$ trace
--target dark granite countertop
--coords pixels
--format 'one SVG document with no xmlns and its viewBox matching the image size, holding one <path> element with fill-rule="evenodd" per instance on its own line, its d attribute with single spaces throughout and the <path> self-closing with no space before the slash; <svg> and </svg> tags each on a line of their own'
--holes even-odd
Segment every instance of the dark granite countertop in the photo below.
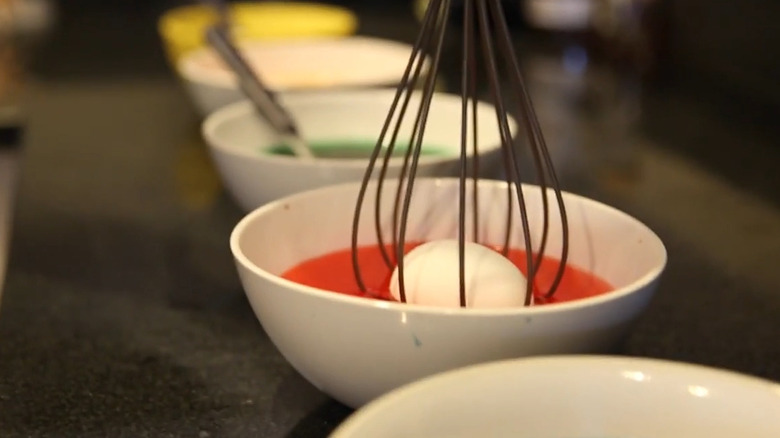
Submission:
<svg viewBox="0 0 780 438">
<path fill-rule="evenodd" d="M 7 281 L 0 308 L 0 437 L 247 437 L 323 437 L 352 411 L 316 391 L 286 363 L 261 329 L 242 293 L 227 244 L 229 233 L 242 214 L 223 191 L 198 134 L 198 120 L 175 79 L 158 64 L 155 71 L 102 77 L 40 76 L 30 85 L 30 114 Z M 593 159 L 566 169 L 566 187 L 618 206 L 655 228 L 669 249 L 669 265 L 655 300 L 618 353 L 693 362 L 780 380 L 780 179 L 775 168 L 780 159 L 776 127 L 737 115 L 728 106 L 683 92 L 654 92 L 647 101 L 642 136 L 631 146 L 637 167 L 632 179 L 617 183 L 594 172 Z M 390 37 L 401 27 L 386 25 Z"/>
</svg>

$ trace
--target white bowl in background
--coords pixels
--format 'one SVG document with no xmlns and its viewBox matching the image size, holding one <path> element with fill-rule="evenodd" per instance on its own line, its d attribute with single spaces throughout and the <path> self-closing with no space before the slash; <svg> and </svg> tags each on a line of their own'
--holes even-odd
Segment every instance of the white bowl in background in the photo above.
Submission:
<svg viewBox="0 0 780 438">
<path fill-rule="evenodd" d="M 368 163 L 368 159 L 318 159 L 307 161 L 293 157 L 267 153 L 262 151 L 279 143 L 279 139 L 269 125 L 257 116 L 251 104 L 240 102 L 218 111 L 207 118 L 202 130 L 217 168 L 226 187 L 238 204 L 248 211 L 275 199 L 294 193 L 337 183 L 362 180 Z M 279 94 L 279 98 L 296 120 L 303 137 L 310 140 L 357 141 L 376 142 L 396 91 L 382 88 L 358 90 L 327 90 Z M 424 146 L 435 148 L 443 153 L 420 156 L 417 176 L 453 176 L 459 172 L 461 97 L 437 92 L 434 97 L 426 127 Z M 494 106 L 481 102 L 478 106 L 478 143 L 480 168 L 486 171 L 492 168 L 500 156 L 501 141 Z M 409 112 L 400 131 L 399 142 L 407 143 L 412 131 L 413 123 L 411 114 L 420 102 L 419 93 L 415 93 L 410 102 Z M 388 176 L 397 176 L 402 166 L 403 158 L 391 158 L 388 170 Z M 470 161 L 473 141 L 469 135 L 468 156 Z M 511 130 L 515 130 L 516 124 L 510 119 Z"/>
<path fill-rule="evenodd" d="M 659 237 L 637 220 L 609 206 L 572 194 L 564 193 L 571 230 L 569 262 L 606 280 L 616 289 L 610 293 L 571 302 L 531 307 L 492 309 L 441 308 L 395 303 L 339 294 L 297 284 L 280 277 L 285 271 L 310 258 L 349 248 L 354 204 L 360 183 L 350 183 L 305 192 L 272 202 L 248 214 L 235 228 L 229 240 L 242 283 L 254 312 L 272 341 L 289 362 L 316 387 L 348 406 L 357 407 L 399 386 L 436 373 L 478 363 L 535 355 L 600 353 L 608 351 L 627 335 L 629 328 L 651 299 L 666 263 L 666 251 Z M 417 179 L 407 229 L 408 242 L 456 237 L 458 179 Z M 506 183 L 498 181 L 481 180 L 478 189 L 482 235 L 480 243 L 502 244 L 506 221 Z M 524 186 L 533 239 L 538 243 L 541 232 L 541 191 L 536 186 Z M 375 244 L 373 204 L 376 189 L 368 189 L 359 236 L 360 245 Z M 553 212 L 547 254 L 558 254 L 561 247 L 559 215 Z M 395 184 L 386 182 L 382 211 L 392 212 Z M 521 232 L 514 232 L 511 246 L 522 248 Z M 519 227 L 518 213 L 513 226 Z"/>
<path fill-rule="evenodd" d="M 400 82 L 410 58 L 412 47 L 406 44 L 389 40 L 357 36 L 352 37 L 296 39 L 282 40 L 257 40 L 238 43 L 243 55 L 270 89 L 277 91 L 307 90 L 329 88 L 358 88 L 392 86 Z M 220 108 L 243 99 L 243 95 L 239 89 L 234 75 L 211 47 L 203 47 L 182 57 L 176 66 L 190 96 L 201 115 L 206 116 Z M 421 73 L 421 78 L 427 71 L 427 61 Z"/>
<path fill-rule="evenodd" d="M 726 438 L 738 437 L 771 438 L 780 436 L 780 385 L 756 378 L 696 365 L 649 359 L 588 356 L 560 356 L 514 360 L 473 366 L 424 379 L 392 392 L 357 411 L 333 432 L 332 438 L 438 437 L 457 438 L 464 437 L 569 438 L 575 437 L 688 438 L 693 437 Z"/>
</svg>

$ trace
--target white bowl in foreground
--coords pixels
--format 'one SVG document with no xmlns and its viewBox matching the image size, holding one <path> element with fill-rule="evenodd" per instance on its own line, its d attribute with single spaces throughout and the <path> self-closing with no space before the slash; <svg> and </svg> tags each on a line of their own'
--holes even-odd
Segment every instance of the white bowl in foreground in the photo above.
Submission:
<svg viewBox="0 0 780 438">
<path fill-rule="evenodd" d="M 252 105 L 247 102 L 240 102 L 218 111 L 207 118 L 202 130 L 219 173 L 227 189 L 240 206 L 249 211 L 270 201 L 298 192 L 338 183 L 362 180 L 368 163 L 368 159 L 317 159 L 310 161 L 269 153 L 268 150 L 281 142 L 270 126 L 256 115 Z M 313 143 L 363 143 L 372 148 L 378 137 L 394 97 L 396 90 L 380 89 L 338 90 L 283 93 L 278 96 L 298 123 L 302 136 Z M 461 96 L 442 93 L 435 93 L 426 127 L 422 154 L 417 172 L 417 176 L 455 176 L 459 170 L 461 105 Z M 479 161 L 481 169 L 491 169 L 500 155 L 500 136 L 494 106 L 484 103 L 478 103 L 478 136 Z M 398 145 L 408 143 L 413 127 L 412 117 L 405 117 L 399 136 Z M 387 174 L 392 177 L 400 174 L 403 158 L 391 158 Z M 409 112 L 416 109 L 420 101 L 420 93 L 415 93 L 410 102 Z M 469 160 L 472 155 L 472 140 L 468 138 Z M 517 125 L 510 119 L 511 130 Z"/>
<path fill-rule="evenodd" d="M 285 271 L 308 259 L 349 247 L 354 204 L 359 184 L 351 183 L 310 191 L 275 201 L 250 213 L 234 228 L 230 243 L 241 281 L 253 310 L 272 341 L 289 362 L 316 387 L 345 404 L 356 408 L 392 389 L 428 375 L 476 363 L 534 355 L 593 353 L 607 351 L 624 337 L 653 294 L 666 262 L 666 250 L 658 237 L 639 221 L 613 208 L 573 194 L 564 194 L 570 221 L 570 262 L 608 281 L 616 290 L 599 296 L 565 303 L 540 306 L 496 309 L 448 309 L 388 302 L 340 294 L 297 284 L 280 277 Z M 417 179 L 409 218 L 408 241 L 456 237 L 458 179 Z M 480 218 L 485 218 L 481 243 L 501 244 L 506 220 L 506 186 L 504 182 L 482 180 L 479 185 Z M 367 207 L 361 218 L 359 241 L 362 246 L 377 243 L 373 228 L 374 189 L 367 190 Z M 525 186 L 532 236 L 539 237 L 541 225 L 541 196 L 537 186 Z M 552 215 L 548 255 L 558 253 L 561 243 L 557 215 Z M 384 212 L 392 212 L 394 184 L 388 182 L 383 202 Z M 521 247 L 521 232 L 514 232 L 512 246 Z"/>
<path fill-rule="evenodd" d="M 648 359 L 587 356 L 561 356 L 515 360 L 474 366 L 431 377 L 404 387 L 376 400 L 351 416 L 332 434 L 332 438 L 437 437 L 598 438 L 688 438 L 693 437 L 726 438 L 738 437 L 771 438 L 780 436 L 780 385 L 756 378 L 696 365 Z"/>
<path fill-rule="evenodd" d="M 238 45 L 248 62 L 272 90 L 279 91 L 306 90 L 330 88 L 346 88 L 392 86 L 400 82 L 410 58 L 412 47 L 399 42 L 367 37 L 341 37 L 335 38 L 292 39 L 264 41 L 260 40 L 243 42 Z M 205 116 L 220 108 L 243 99 L 234 75 L 211 48 L 205 47 L 185 55 L 178 63 L 178 70 L 185 83 L 186 88 L 200 113 Z M 427 63 L 421 74 L 427 73 Z"/>
</svg>

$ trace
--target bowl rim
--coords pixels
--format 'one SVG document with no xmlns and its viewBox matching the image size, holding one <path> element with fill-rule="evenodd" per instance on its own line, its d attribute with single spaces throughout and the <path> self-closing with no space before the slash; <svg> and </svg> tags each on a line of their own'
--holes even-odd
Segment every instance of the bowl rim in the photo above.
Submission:
<svg viewBox="0 0 780 438">
<path fill-rule="evenodd" d="M 380 49 L 387 52 L 399 53 L 403 51 L 411 53 L 413 46 L 397 40 L 361 35 L 332 35 L 330 36 L 311 36 L 282 39 L 259 39 L 247 40 L 236 42 L 240 50 L 255 50 L 259 47 L 276 47 L 297 48 L 309 46 L 317 47 L 328 44 L 347 44 L 355 46 L 366 44 L 372 44 L 374 50 Z M 230 91 L 238 89 L 236 80 L 233 76 L 225 77 L 219 74 L 213 74 L 209 69 L 200 69 L 195 61 L 215 51 L 207 45 L 189 51 L 181 56 L 176 62 L 176 70 L 183 79 L 190 82 Z M 308 90 L 326 88 L 350 88 L 371 87 L 381 85 L 392 85 L 400 80 L 400 75 L 383 73 L 370 80 L 344 83 L 329 87 L 311 86 L 285 86 L 275 87 L 279 91 Z M 431 59 L 427 55 L 420 76 L 426 75 L 430 68 Z M 408 64 L 409 54 L 404 57 L 404 65 Z"/>
<path fill-rule="evenodd" d="M 417 395 L 428 392 L 455 380 L 462 382 L 473 377 L 496 374 L 512 374 L 527 373 L 553 366 L 562 367 L 566 365 L 575 370 L 591 369 L 595 367 L 616 370 L 622 368 L 640 371 L 652 370 L 653 374 L 674 375 L 697 374 L 709 384 L 735 383 L 742 387 L 749 385 L 753 390 L 774 392 L 780 401 L 780 384 L 768 379 L 731 370 L 694 363 L 647 357 L 607 355 L 571 354 L 573 355 L 541 356 L 508 359 L 484 363 L 479 363 L 431 375 L 396 388 L 373 400 L 354 412 L 335 429 L 331 436 L 335 438 L 345 438 L 350 436 L 363 426 L 382 417 L 383 411 Z"/>
<path fill-rule="evenodd" d="M 291 156 L 257 153 L 245 148 L 234 148 L 226 146 L 228 142 L 215 133 L 224 123 L 245 117 L 249 113 L 254 112 L 253 104 L 247 98 L 227 105 L 209 114 L 201 124 L 201 133 L 210 149 L 226 154 L 259 162 L 294 165 L 304 168 L 334 168 L 365 169 L 367 165 L 367 158 L 334 158 L 306 160 Z M 330 89 L 287 91 L 278 94 L 283 99 L 288 98 L 309 104 L 318 99 L 323 103 L 337 96 L 342 105 L 351 105 L 353 97 L 392 96 L 396 93 L 395 89 L 371 88 L 373 89 Z M 426 165 L 456 161 L 460 159 L 459 154 L 420 155 L 418 165 Z M 479 154 L 488 154 L 501 148 L 501 143 L 491 144 L 482 141 L 479 146 Z M 392 169 L 402 166 L 403 156 L 390 157 L 388 169 Z M 436 91 L 434 95 L 447 100 L 461 99 L 459 95 Z M 510 131 L 517 132 L 519 125 L 510 114 L 509 119 Z M 478 101 L 478 107 L 496 109 L 490 102 Z M 473 157 L 473 148 L 467 148 L 467 159 Z M 381 154 L 377 161 L 377 171 L 381 166 Z"/>
<path fill-rule="evenodd" d="M 243 0 L 234 2 L 229 5 L 231 9 L 248 13 L 267 12 L 268 8 L 283 9 L 296 12 L 305 11 L 329 12 L 332 16 L 337 16 L 348 26 L 350 31 L 354 31 L 358 23 L 358 17 L 352 9 L 340 5 L 321 3 L 306 0 L 292 3 L 279 0 L 268 1 L 260 3 Z M 175 38 L 177 29 L 185 23 L 181 21 L 181 16 L 193 13 L 208 12 L 208 8 L 199 4 L 184 4 L 168 8 L 160 14 L 157 20 L 157 31 L 163 38 Z M 185 24 L 191 27 L 197 27 L 192 24 Z"/>
<path fill-rule="evenodd" d="M 554 303 L 528 307 L 524 306 L 499 308 L 448 308 L 436 306 L 393 302 L 344 294 L 300 284 L 271 273 L 255 265 L 243 252 L 240 242 L 245 230 L 259 217 L 277 209 L 283 209 L 285 204 L 297 201 L 329 191 L 334 192 L 360 186 L 360 182 L 348 182 L 318 188 L 301 192 L 272 201 L 255 209 L 244 216 L 233 229 L 230 236 L 230 247 L 235 261 L 254 274 L 277 285 L 316 299 L 336 302 L 367 309 L 374 309 L 386 311 L 458 317 L 513 316 L 525 316 L 529 317 L 591 308 L 629 296 L 639 291 L 660 277 L 666 266 L 668 259 L 666 247 L 658 235 L 646 225 L 632 216 L 616 208 L 595 200 L 569 192 L 563 191 L 564 196 L 571 197 L 592 207 L 609 211 L 644 228 L 659 247 L 661 251 L 659 263 L 632 283 L 603 294 L 561 303 Z M 457 184 L 458 178 L 421 177 L 417 180 L 417 184 L 425 180 L 430 184 Z M 496 180 L 481 180 L 480 184 L 500 185 L 505 189 L 505 182 Z M 523 188 L 533 188 L 538 186 L 530 184 L 523 184 Z"/>
</svg>

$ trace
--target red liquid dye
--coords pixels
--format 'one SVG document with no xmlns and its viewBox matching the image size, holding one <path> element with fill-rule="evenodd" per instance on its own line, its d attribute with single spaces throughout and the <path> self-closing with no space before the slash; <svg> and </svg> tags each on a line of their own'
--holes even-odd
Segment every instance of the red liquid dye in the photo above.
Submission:
<svg viewBox="0 0 780 438">
<path fill-rule="evenodd" d="M 291 281 L 308 286 L 348 295 L 395 301 L 389 291 L 389 283 L 393 271 L 385 265 L 378 245 L 358 247 L 358 256 L 363 280 L 369 293 L 361 291 L 354 277 L 352 262 L 352 251 L 348 248 L 307 260 L 284 273 L 282 277 Z M 548 291 L 555 277 L 560 263 L 558 259 L 545 256 L 536 275 L 535 282 L 535 304 L 560 303 L 599 295 L 613 290 L 612 286 L 602 279 L 571 265 L 566 265 L 562 280 L 553 297 L 548 299 L 540 295 Z M 527 275 L 525 250 L 510 249 L 507 256 L 523 273 Z M 407 253 L 422 242 L 406 244 L 405 249 Z"/>
</svg>

